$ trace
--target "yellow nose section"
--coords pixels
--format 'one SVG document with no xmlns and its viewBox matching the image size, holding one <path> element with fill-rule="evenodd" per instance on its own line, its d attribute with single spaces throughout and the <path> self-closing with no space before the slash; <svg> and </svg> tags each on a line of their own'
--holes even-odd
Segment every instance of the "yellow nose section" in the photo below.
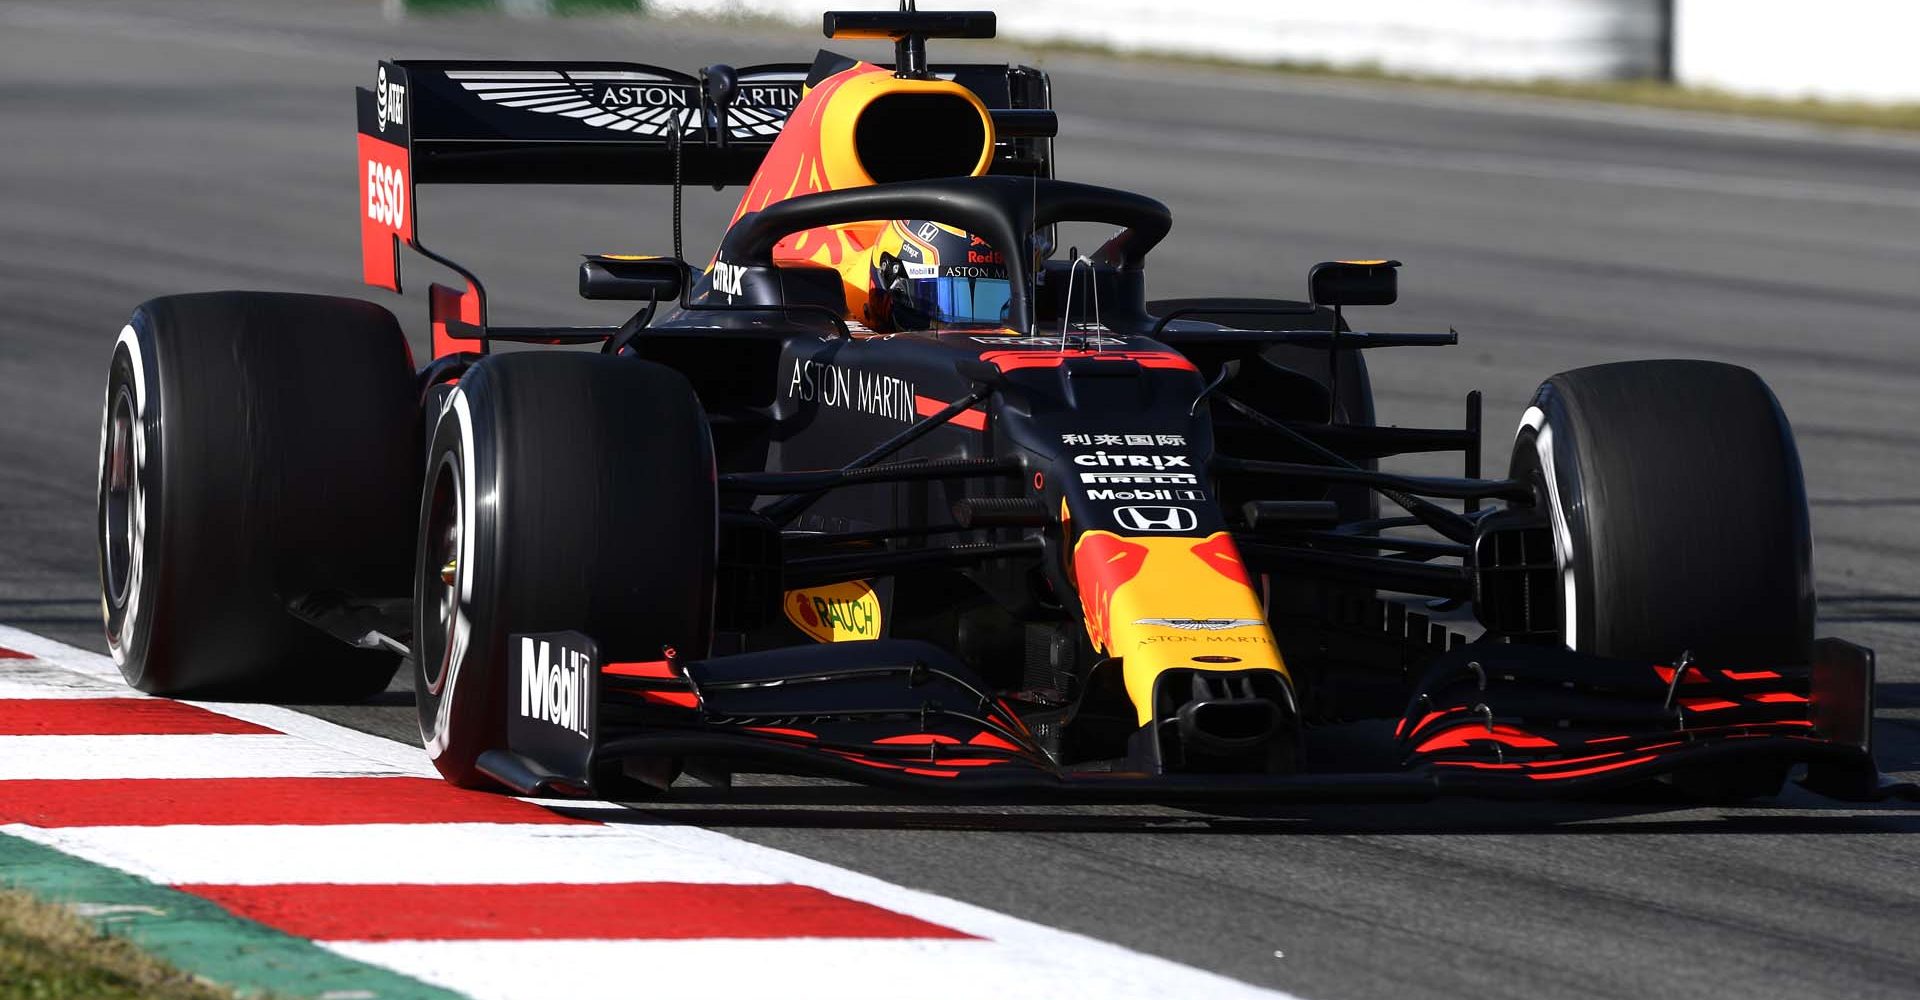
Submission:
<svg viewBox="0 0 1920 1000">
<path fill-rule="evenodd" d="M 1153 721 L 1152 693 L 1155 679 L 1164 670 L 1175 668 L 1211 670 L 1286 669 L 1248 575 L 1229 534 L 1222 532 L 1207 537 L 1125 536 L 1101 530 L 1085 532 L 1075 544 L 1073 566 L 1090 639 L 1096 650 L 1122 659 L 1124 683 L 1142 726 Z"/>
</svg>

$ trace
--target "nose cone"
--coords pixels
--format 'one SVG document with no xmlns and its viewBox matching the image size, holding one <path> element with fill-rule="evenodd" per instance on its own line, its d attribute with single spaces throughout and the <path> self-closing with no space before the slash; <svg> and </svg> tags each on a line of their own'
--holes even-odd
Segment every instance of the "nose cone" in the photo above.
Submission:
<svg viewBox="0 0 1920 1000">
<path fill-rule="evenodd" d="M 1279 774 L 1292 772 L 1296 767 L 1298 730 L 1292 696 L 1283 675 L 1271 670 L 1207 671 L 1176 668 L 1162 671 L 1154 686 L 1155 721 L 1137 734 L 1132 751 L 1138 765 L 1158 772 Z"/>
</svg>

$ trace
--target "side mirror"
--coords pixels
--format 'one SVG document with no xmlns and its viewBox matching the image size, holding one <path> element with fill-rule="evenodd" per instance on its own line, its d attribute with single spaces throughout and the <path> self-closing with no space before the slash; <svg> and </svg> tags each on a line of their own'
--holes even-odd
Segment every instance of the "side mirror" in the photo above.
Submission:
<svg viewBox="0 0 1920 1000">
<path fill-rule="evenodd" d="M 1397 268 L 1402 265 L 1396 260 L 1325 261 L 1313 266 L 1309 273 L 1309 293 L 1312 304 L 1326 306 L 1391 305 L 1397 300 Z"/>
<path fill-rule="evenodd" d="M 581 263 L 579 274 L 579 292 L 583 298 L 595 300 L 621 300 L 662 302 L 678 300 L 687 284 L 688 266 L 683 260 L 671 257 L 613 255 L 593 255 Z"/>
</svg>

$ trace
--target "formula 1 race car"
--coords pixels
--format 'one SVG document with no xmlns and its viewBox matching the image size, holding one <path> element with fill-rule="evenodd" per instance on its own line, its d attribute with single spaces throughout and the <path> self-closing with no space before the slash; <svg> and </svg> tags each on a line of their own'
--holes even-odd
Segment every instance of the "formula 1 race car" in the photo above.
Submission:
<svg viewBox="0 0 1920 1000">
<path fill-rule="evenodd" d="M 1027 66 L 928 63 L 927 38 L 991 38 L 992 14 L 904 11 L 826 14 L 828 37 L 892 39 L 893 67 L 822 53 L 811 65 L 711 66 L 695 75 L 631 63 L 384 61 L 357 105 L 364 280 L 399 292 L 401 244 L 465 279 L 429 288 L 432 357 L 417 365 L 392 314 L 364 301 L 253 291 L 160 297 L 139 307 L 115 344 L 104 409 L 98 508 L 107 640 L 129 683 L 149 693 L 301 701 L 365 698 L 412 662 L 422 740 L 442 775 L 463 786 L 617 798 L 659 793 L 685 772 L 719 783 L 742 771 L 804 774 L 916 789 L 1052 799 L 1149 800 L 1561 795 L 1657 783 L 1716 799 L 1772 795 L 1801 763 L 1808 788 L 1852 800 L 1881 794 L 1870 746 L 1873 654 L 1815 634 L 1808 507 L 1792 431 L 1771 391 L 1749 370 L 1712 362 L 1658 359 L 1579 369 L 1548 378 L 1524 413 L 1504 477 L 1482 478 L 1480 395 L 1467 394 L 1460 428 L 1376 424 L 1364 352 L 1454 344 L 1455 334 L 1358 332 L 1346 310 L 1394 302 L 1397 261 L 1332 261 L 1307 274 L 1308 299 L 1147 299 L 1145 264 L 1172 221 L 1153 198 L 1054 178 L 1048 77 Z M 579 293 L 636 307 L 619 327 L 494 325 L 480 281 L 420 240 L 415 185 L 488 182 L 672 184 L 675 255 L 593 254 L 579 264 Z M 678 203 L 685 184 L 746 184 L 733 220 L 704 268 L 681 259 Z M 1460 478 L 1380 472 L 1379 458 L 1460 453 Z M 1097 250 L 1056 253 L 1058 225 L 1111 226 Z M 502 342 L 574 349 L 494 351 Z"/>
</svg>

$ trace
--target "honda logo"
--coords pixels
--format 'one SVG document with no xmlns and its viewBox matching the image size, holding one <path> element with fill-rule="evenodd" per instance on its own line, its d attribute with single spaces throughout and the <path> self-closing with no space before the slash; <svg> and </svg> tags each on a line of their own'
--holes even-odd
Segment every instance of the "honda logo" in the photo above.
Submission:
<svg viewBox="0 0 1920 1000">
<path fill-rule="evenodd" d="M 1117 521 L 1125 528 L 1138 531 L 1181 532 L 1194 530 L 1197 526 L 1197 516 L 1192 509 L 1180 506 L 1123 506 L 1115 509 L 1114 514 Z"/>
</svg>

